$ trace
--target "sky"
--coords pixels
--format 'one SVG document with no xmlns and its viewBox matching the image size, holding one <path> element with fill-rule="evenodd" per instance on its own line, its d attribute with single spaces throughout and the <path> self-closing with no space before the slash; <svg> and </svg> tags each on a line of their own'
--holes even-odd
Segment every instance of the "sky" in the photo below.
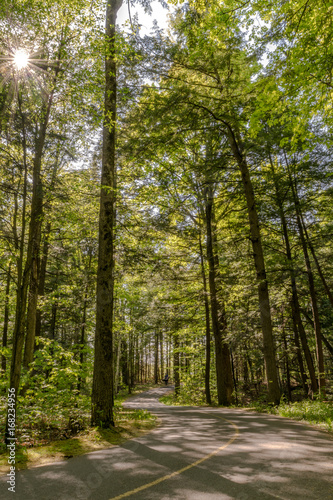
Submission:
<svg viewBox="0 0 333 500">
<path fill-rule="evenodd" d="M 145 13 L 143 7 L 137 5 L 134 7 L 130 7 L 131 15 L 132 19 L 137 12 L 138 14 L 139 24 L 143 25 L 142 26 L 142 35 L 149 34 L 151 28 L 153 24 L 153 20 L 156 19 L 160 28 L 166 29 L 168 24 L 168 10 L 164 9 L 158 1 L 154 0 L 152 3 L 153 12 L 151 16 Z M 117 17 L 117 24 L 121 25 L 126 22 L 129 18 L 128 9 L 128 1 L 126 0 L 119 11 Z"/>
</svg>

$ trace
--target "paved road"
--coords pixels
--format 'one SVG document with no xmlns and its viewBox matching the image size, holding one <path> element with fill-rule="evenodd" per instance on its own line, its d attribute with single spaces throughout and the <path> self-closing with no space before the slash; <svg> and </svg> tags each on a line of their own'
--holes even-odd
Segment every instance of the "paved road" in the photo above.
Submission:
<svg viewBox="0 0 333 500">
<path fill-rule="evenodd" d="M 0 477 L 0 498 L 20 500 L 119 500 L 126 498 L 137 500 L 311 500 L 333 500 L 333 440 L 328 436 L 305 425 L 277 417 L 253 413 L 235 409 L 174 407 L 168 407 L 158 403 L 158 397 L 168 389 L 160 387 L 129 399 L 126 406 L 150 409 L 162 419 L 161 425 L 145 436 L 127 442 L 121 446 L 94 452 L 62 462 L 17 473 L 16 494 L 8 492 L 4 477 Z"/>
</svg>

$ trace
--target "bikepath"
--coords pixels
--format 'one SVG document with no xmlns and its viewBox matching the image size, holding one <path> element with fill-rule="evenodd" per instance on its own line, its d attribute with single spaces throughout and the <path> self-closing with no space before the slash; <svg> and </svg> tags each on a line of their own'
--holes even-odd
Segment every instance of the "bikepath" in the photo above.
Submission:
<svg viewBox="0 0 333 500">
<path fill-rule="evenodd" d="M 280 417 L 255 413 L 238 409 L 166 406 L 158 402 L 158 398 L 170 389 L 162 387 L 131 397 L 126 403 L 127 407 L 144 408 L 158 415 L 161 422 L 159 426 L 144 436 L 128 441 L 122 445 L 90 453 L 65 461 L 21 471 L 16 474 L 16 490 L 14 494 L 7 490 L 6 477 L 0 477 L 0 498 L 20 500 L 121 500 L 127 498 L 135 500 L 315 500 L 333 500 L 333 439 L 328 435 L 311 427 Z"/>
</svg>

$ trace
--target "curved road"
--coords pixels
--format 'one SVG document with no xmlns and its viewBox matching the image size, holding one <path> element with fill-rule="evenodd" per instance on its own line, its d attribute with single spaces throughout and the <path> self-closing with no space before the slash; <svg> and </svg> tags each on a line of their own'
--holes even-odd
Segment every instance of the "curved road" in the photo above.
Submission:
<svg viewBox="0 0 333 500">
<path fill-rule="evenodd" d="M 236 409 L 184 407 L 168 407 L 158 402 L 158 398 L 169 389 L 157 388 L 127 400 L 126 406 L 148 409 L 158 415 L 162 422 L 160 426 L 144 436 L 127 442 L 120 446 L 94 452 L 62 462 L 16 473 L 16 493 L 7 492 L 6 477 L 0 477 L 0 498 L 20 500 L 118 500 L 127 498 L 135 500 L 248 500 L 333 500 L 333 441 L 331 437 L 308 426 L 278 417 L 254 413 Z"/>
</svg>

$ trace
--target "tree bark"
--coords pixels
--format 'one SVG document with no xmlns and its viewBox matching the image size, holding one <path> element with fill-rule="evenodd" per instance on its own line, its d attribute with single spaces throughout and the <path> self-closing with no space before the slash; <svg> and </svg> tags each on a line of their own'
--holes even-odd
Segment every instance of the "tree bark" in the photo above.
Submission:
<svg viewBox="0 0 333 500">
<path fill-rule="evenodd" d="M 38 287 L 35 298 L 30 305 L 31 309 L 28 308 L 28 317 L 35 316 L 35 319 L 30 326 L 27 323 L 27 330 L 23 363 L 27 369 L 29 365 L 33 360 L 34 352 L 36 348 L 35 341 L 35 337 L 39 337 L 41 333 L 42 312 L 38 305 L 38 297 L 43 297 L 45 293 L 45 288 L 46 272 L 48 259 L 49 241 L 51 230 L 51 223 L 47 222 L 44 234 L 44 238 L 41 258 L 38 258 L 37 275 L 38 273 Z M 52 191 L 56 181 L 59 167 L 59 151 L 58 151 L 55 163 L 52 172 L 52 176 L 49 190 Z M 33 329 L 34 321 L 35 323 L 35 329 Z"/>
<path fill-rule="evenodd" d="M 53 341 L 55 339 L 56 335 L 57 314 L 58 308 L 58 303 L 57 301 L 52 304 L 51 315 L 50 337 Z"/>
<path fill-rule="evenodd" d="M 126 340 L 122 339 L 124 340 L 121 340 L 121 365 L 122 379 L 122 383 L 125 385 L 129 385 L 128 361 L 128 349 Z"/>
<path fill-rule="evenodd" d="M 295 322 L 293 318 L 294 334 L 294 340 L 296 348 L 296 353 L 298 361 L 299 368 L 300 370 L 300 374 L 305 395 L 307 396 L 309 393 L 309 389 L 307 381 L 307 377 L 303 362 L 303 360 L 300 343 L 299 340 L 299 335 L 296 322 Z"/>
<path fill-rule="evenodd" d="M 58 48 L 57 59 L 58 59 L 53 78 L 52 89 L 47 96 L 47 100 L 43 107 L 42 112 L 43 120 L 41 121 L 35 144 L 35 153 L 33 167 L 33 190 L 31 204 L 31 214 L 29 228 L 29 234 L 27 254 L 25 269 L 23 274 L 22 291 L 22 305 L 18 319 L 19 325 L 14 330 L 18 337 L 24 336 L 24 323 L 26 314 L 26 330 L 27 346 L 24 364 L 26 366 L 33 360 L 34 344 L 36 328 L 36 322 L 39 282 L 39 259 L 41 240 L 41 231 L 44 213 L 43 206 L 44 193 L 43 188 L 41 172 L 43 154 L 49 120 L 55 91 L 55 87 L 60 69 L 59 63 L 62 57 L 63 47 L 65 42 L 62 38 Z M 18 347 L 21 352 L 16 359 L 16 363 L 20 359 L 17 370 L 21 371 L 22 346 L 23 340 L 18 340 Z"/>
<path fill-rule="evenodd" d="M 333 306 L 333 296 L 325 278 L 317 257 L 313 246 L 308 234 L 306 226 L 302 216 L 302 223 L 304 231 L 306 238 L 306 240 L 312 255 L 317 268 L 318 273 L 320 277 L 324 287 L 327 295 L 330 301 L 332 308 Z"/>
<path fill-rule="evenodd" d="M 49 238 L 51 230 L 51 225 L 48 221 L 45 231 L 45 235 L 43 244 L 42 257 L 40 261 L 39 286 L 38 284 L 38 296 L 43 297 L 45 293 L 45 289 L 46 273 L 48 257 L 49 243 Z M 42 313 L 41 309 L 39 307 L 36 312 L 36 324 L 35 337 L 39 337 L 41 333 Z M 30 358 L 24 360 L 26 366 L 33 360 L 30 354 Z"/>
<path fill-rule="evenodd" d="M 209 265 L 209 284 L 212 322 L 212 326 L 215 343 L 215 353 L 218 400 L 218 404 L 227 406 L 232 403 L 233 385 L 232 372 L 229 348 L 225 338 L 227 329 L 226 317 L 224 307 L 220 302 L 217 295 L 216 284 L 216 276 L 217 272 L 216 265 L 216 257 L 213 250 L 213 243 L 212 224 L 213 216 L 212 212 L 213 208 L 213 194 L 212 187 L 210 184 L 206 190 L 206 219 L 207 241 L 207 258 Z"/>
<path fill-rule="evenodd" d="M 82 317 L 81 326 L 80 338 L 79 347 L 79 355 L 81 371 L 83 369 L 83 365 L 85 360 L 86 334 L 86 319 L 87 313 L 88 291 L 88 283 L 87 281 L 85 288 L 83 303 Z M 85 382 L 85 377 L 84 379 L 80 373 L 78 379 L 77 389 L 80 394 L 82 386 Z M 89 264 L 88 270 L 90 267 L 90 261 Z M 91 261 L 91 255 L 90 258 Z"/>
<path fill-rule="evenodd" d="M 209 303 L 207 285 L 206 274 L 204 264 L 204 258 L 202 245 L 201 238 L 201 233 L 199 233 L 199 247 L 201 267 L 201 271 L 203 283 L 204 300 L 205 312 L 205 336 L 206 340 L 205 359 L 205 392 L 206 400 L 207 404 L 211 404 L 210 381 L 210 374 L 211 352 L 211 333 L 210 324 Z"/>
<path fill-rule="evenodd" d="M 163 331 L 161 331 L 160 334 L 160 367 L 161 379 L 164 375 L 164 367 L 163 350 Z"/>
<path fill-rule="evenodd" d="M 132 332 L 130 332 L 129 337 L 129 368 L 130 374 L 129 379 L 129 384 L 130 388 L 133 388 L 135 384 L 135 365 L 134 361 L 135 357 L 135 348 L 133 336 Z"/>
<path fill-rule="evenodd" d="M 287 391 L 288 395 L 288 401 L 292 401 L 291 387 L 290 376 L 289 360 L 288 349 L 286 334 L 285 329 L 285 325 L 282 318 L 281 320 L 283 324 L 282 329 L 282 334 L 284 349 L 285 366 L 286 372 Z"/>
<path fill-rule="evenodd" d="M 179 349 L 180 345 L 179 344 L 179 338 L 177 333 L 175 333 L 173 337 L 174 338 L 174 342 L 173 367 L 174 378 L 175 392 L 176 396 L 179 395 L 180 391 L 180 356 Z"/>
<path fill-rule="evenodd" d="M 53 90 L 49 96 L 47 104 L 44 111 L 44 119 L 41 125 L 36 141 L 33 169 L 33 188 L 31 206 L 31 212 L 29 228 L 29 235 L 26 260 L 21 283 L 18 289 L 18 296 L 14 329 L 13 334 L 13 343 L 10 378 L 10 387 L 15 389 L 16 395 L 19 387 L 22 361 L 22 353 L 24 341 L 24 332 L 29 283 L 31 278 L 33 285 L 33 291 L 35 291 L 35 285 L 37 282 L 37 263 L 39 252 L 42 219 L 43 213 L 43 190 L 41 176 L 41 165 L 47 129 L 54 91 Z M 31 294 L 28 301 L 33 300 Z M 34 318 L 30 318 L 32 322 Z"/>
<path fill-rule="evenodd" d="M 41 166 L 46 135 L 53 98 L 54 88 L 49 95 L 47 103 L 44 110 L 44 119 L 41 125 L 36 139 L 34 160 L 33 167 L 33 185 L 27 254 L 21 282 L 18 286 L 15 322 L 13 334 L 13 343 L 10 376 L 10 387 L 15 389 L 15 393 L 17 396 L 19 387 L 20 381 L 24 340 L 25 318 L 26 314 L 29 282 L 32 287 L 32 293 L 37 292 L 36 286 L 38 286 L 37 263 L 39 256 L 39 251 L 43 210 L 43 189 L 41 177 Z M 35 329 L 35 317 L 29 316 L 28 321 L 29 325 Z M 33 296 L 29 293 L 29 304 L 34 300 Z M 7 423 L 6 425 L 6 436 L 7 434 Z"/>
<path fill-rule="evenodd" d="M 113 413 L 113 311 L 114 273 L 114 241 L 116 166 L 115 162 L 116 120 L 116 60 L 115 28 L 117 12 L 123 0 L 108 0 L 106 10 L 106 22 L 105 26 L 106 44 L 105 73 L 104 120 L 103 129 L 103 147 L 100 204 L 99 225 L 99 250 L 98 255 L 96 319 L 95 347 L 92 398 L 91 424 L 107 428 L 114 426 Z"/>
<path fill-rule="evenodd" d="M 259 222 L 254 192 L 247 163 L 240 144 L 240 140 L 236 138 L 235 134 L 231 127 L 227 123 L 227 131 L 230 147 L 239 167 L 240 171 L 246 199 L 250 229 L 250 235 L 257 278 L 261 326 L 263 337 L 263 349 L 268 386 L 268 396 L 270 401 L 279 405 L 280 397 L 280 391 L 277 374 L 276 360 L 270 306 L 268 284 L 266 274 L 264 255 L 262 246 Z"/>
<path fill-rule="evenodd" d="M 157 331 L 155 334 L 155 343 L 154 362 L 154 383 L 157 384 L 158 384 L 158 370 L 159 352 L 159 335 Z"/>
<path fill-rule="evenodd" d="M 332 359 L 333 357 L 333 347 L 325 336 L 322 333 L 322 339 L 325 345 L 331 356 Z"/>
<path fill-rule="evenodd" d="M 292 297 L 291 303 L 294 332 L 295 346 L 299 345 L 298 336 L 299 335 L 310 377 L 312 389 L 315 393 L 318 389 L 318 386 L 312 357 L 308 345 L 306 333 L 304 328 L 300 312 L 295 271 L 293 266 L 293 262 L 287 224 L 279 184 L 275 172 L 273 160 L 270 155 L 270 162 L 272 170 L 276 196 L 276 202 L 278 206 L 282 229 L 286 251 L 286 255 L 288 262 L 291 285 Z M 307 390 L 307 377 L 304 369 L 302 357 L 297 353 L 304 390 Z"/>
<path fill-rule="evenodd" d="M 121 342 L 120 337 L 118 340 L 116 352 L 116 361 L 115 366 L 116 364 L 115 379 L 115 393 L 117 394 L 119 391 L 119 378 L 120 368 L 121 348 Z"/>
<path fill-rule="evenodd" d="M 9 297 L 11 278 L 11 262 L 8 267 L 5 293 L 4 316 L 3 332 L 2 345 L 3 347 L 7 347 L 8 337 L 9 310 Z M 3 353 L 2 355 L 1 364 L 1 369 L 3 372 L 4 375 L 6 371 L 6 357 Z"/>
<path fill-rule="evenodd" d="M 318 373 L 319 388 L 320 392 L 325 396 L 325 374 L 323 353 L 322 346 L 321 326 L 320 322 L 318 305 L 312 269 L 302 223 L 302 214 L 298 196 L 291 174 L 288 162 L 286 156 L 285 156 L 288 172 L 294 203 L 296 215 L 296 220 L 298 228 L 304 256 L 307 271 L 313 318 L 316 343 L 316 350 L 318 367 L 319 375 Z"/>
</svg>

